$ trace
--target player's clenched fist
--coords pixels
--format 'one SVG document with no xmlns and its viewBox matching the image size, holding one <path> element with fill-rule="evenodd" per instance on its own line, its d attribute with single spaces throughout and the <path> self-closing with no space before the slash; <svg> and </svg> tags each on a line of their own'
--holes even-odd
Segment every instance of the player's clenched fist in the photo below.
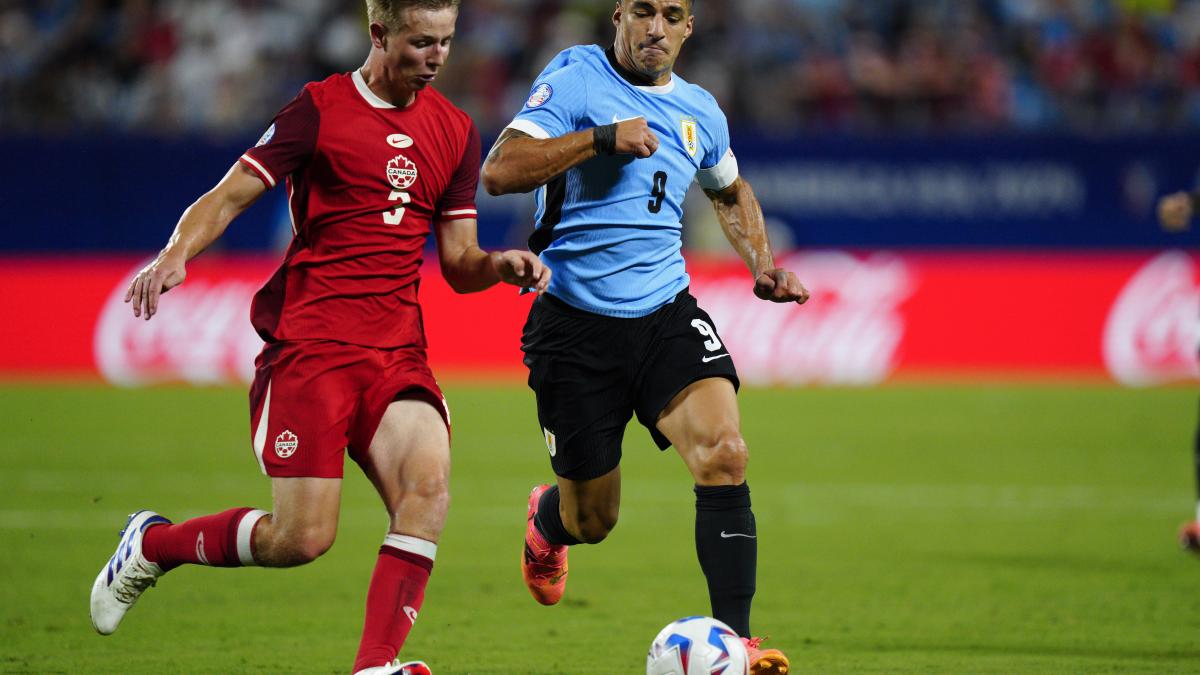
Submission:
<svg viewBox="0 0 1200 675">
<path fill-rule="evenodd" d="M 525 288 L 531 288 L 539 293 L 546 292 L 551 276 L 551 271 L 549 267 L 545 266 L 537 256 L 529 251 L 517 250 L 510 250 L 492 255 L 492 263 L 499 278 L 505 283 Z"/>
<path fill-rule="evenodd" d="M 809 291 L 799 282 L 795 274 L 782 268 L 775 268 L 766 271 L 759 275 L 756 280 L 754 290 L 755 295 L 761 299 L 779 303 L 795 302 L 803 305 L 810 297 Z"/>
<path fill-rule="evenodd" d="M 647 158 L 654 154 L 659 146 L 659 139 L 649 127 L 645 118 L 640 117 L 619 122 L 617 126 L 616 143 L 615 150 L 616 154 L 631 154 L 639 158 Z"/>
<path fill-rule="evenodd" d="M 1162 198 L 1158 206 L 1158 215 L 1162 228 L 1169 231 L 1181 231 L 1187 229 L 1193 214 L 1193 207 L 1190 195 L 1184 192 L 1179 192 Z"/>
<path fill-rule="evenodd" d="M 185 264 L 182 258 L 172 255 L 161 255 L 137 273 L 131 282 L 124 299 L 126 303 L 132 302 L 134 317 L 144 316 L 147 321 L 157 312 L 159 296 L 182 283 L 186 277 Z"/>
</svg>

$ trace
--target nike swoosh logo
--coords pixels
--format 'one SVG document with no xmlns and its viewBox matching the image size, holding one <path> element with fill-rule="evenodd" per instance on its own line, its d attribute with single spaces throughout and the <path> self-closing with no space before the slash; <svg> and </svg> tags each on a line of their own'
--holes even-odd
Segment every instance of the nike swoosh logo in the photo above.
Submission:
<svg viewBox="0 0 1200 675">
<path fill-rule="evenodd" d="M 726 534 L 723 530 L 720 534 L 721 538 L 725 539 L 737 537 L 743 537 L 747 538 L 756 539 L 756 535 L 752 535 L 739 533 Z"/>
<path fill-rule="evenodd" d="M 716 360 L 728 357 L 731 355 L 727 353 L 723 355 L 703 357 L 701 362 L 707 363 Z"/>
<path fill-rule="evenodd" d="M 613 123 L 618 123 L 631 120 L 638 119 L 643 116 L 639 115 L 627 118 L 621 118 L 616 114 L 614 114 L 613 119 Z"/>
<path fill-rule="evenodd" d="M 409 606 L 404 606 L 403 610 L 406 615 L 414 625 L 417 619 L 418 613 L 413 607 Z"/>
</svg>

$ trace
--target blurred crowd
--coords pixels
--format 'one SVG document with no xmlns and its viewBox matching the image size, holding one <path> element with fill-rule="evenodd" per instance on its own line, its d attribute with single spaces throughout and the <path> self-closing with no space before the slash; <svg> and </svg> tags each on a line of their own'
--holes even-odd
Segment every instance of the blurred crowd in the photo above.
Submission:
<svg viewBox="0 0 1200 675">
<path fill-rule="evenodd" d="M 1122 133 L 1200 128 L 1200 0 L 696 0 L 697 28 L 676 71 L 717 96 L 733 125 L 777 133 L 844 131 L 904 133 L 1016 130 L 1069 130 L 1084 133 Z M 360 66 L 368 49 L 363 2 L 351 0 L 0 0 L 0 133 L 106 131 L 119 132 L 245 134 L 257 131 L 307 81 Z M 451 64 L 436 86 L 473 115 L 486 134 L 503 126 L 526 98 L 532 78 L 556 51 L 576 43 L 611 43 L 613 0 L 464 0 Z"/>
</svg>

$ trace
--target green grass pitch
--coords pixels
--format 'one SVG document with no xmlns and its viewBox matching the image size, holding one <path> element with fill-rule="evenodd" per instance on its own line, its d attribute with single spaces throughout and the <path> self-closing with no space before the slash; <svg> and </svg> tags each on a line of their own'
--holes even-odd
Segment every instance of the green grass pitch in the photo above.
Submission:
<svg viewBox="0 0 1200 675">
<path fill-rule="evenodd" d="M 903 386 L 874 389 L 749 390 L 741 396 L 744 432 L 752 451 L 750 478 L 760 534 L 760 570 L 753 625 L 790 655 L 796 673 L 1200 673 L 1200 562 L 1175 547 L 1175 529 L 1193 510 L 1190 446 L 1198 397 L 1189 389 L 1125 390 L 1103 386 Z M 241 505 L 270 507 L 269 488 L 250 452 L 245 392 L 229 389 L 115 390 L 97 386 L 0 386 L 0 673 L 346 673 L 356 648 L 367 581 L 387 522 L 377 498 L 352 463 L 348 465 L 338 541 L 331 552 L 311 566 L 290 570 L 180 568 L 149 591 L 113 637 L 95 636 L 87 619 L 87 592 L 129 511 L 150 507 L 176 520 Z M 448 384 L 455 425 L 453 504 L 424 609 L 404 654 L 429 661 L 438 675 L 639 674 L 649 642 L 662 625 L 681 616 L 708 612 L 705 587 L 694 556 L 691 482 L 677 456 L 657 452 L 640 426 L 626 434 L 622 520 L 606 543 L 573 549 L 567 598 L 554 609 L 536 606 L 522 585 L 518 565 L 527 491 L 551 476 L 529 393 L 523 387 Z"/>
</svg>

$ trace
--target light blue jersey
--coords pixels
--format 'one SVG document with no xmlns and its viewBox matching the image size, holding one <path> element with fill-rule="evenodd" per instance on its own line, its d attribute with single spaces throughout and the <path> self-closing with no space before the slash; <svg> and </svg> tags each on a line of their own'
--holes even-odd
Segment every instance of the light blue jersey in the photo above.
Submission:
<svg viewBox="0 0 1200 675">
<path fill-rule="evenodd" d="M 690 283 L 681 253 L 682 203 L 693 179 L 706 189 L 720 190 L 732 184 L 738 176 L 725 117 L 711 94 L 673 74 L 671 82 L 660 86 L 636 86 L 621 73 L 611 52 L 592 45 L 569 48 L 555 57 L 535 82 L 528 102 L 508 127 L 542 140 L 642 116 L 661 143 L 650 158 L 637 159 L 630 155 L 601 156 L 587 161 L 552 180 L 537 193 L 537 228 L 530 243 L 553 272 L 549 292 L 572 306 L 601 315 L 630 318 L 648 315 L 668 303 Z"/>
</svg>

